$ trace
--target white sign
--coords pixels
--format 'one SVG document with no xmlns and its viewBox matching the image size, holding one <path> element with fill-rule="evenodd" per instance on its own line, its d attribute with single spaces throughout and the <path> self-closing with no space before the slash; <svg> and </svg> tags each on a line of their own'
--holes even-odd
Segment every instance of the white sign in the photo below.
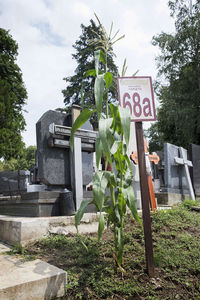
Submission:
<svg viewBox="0 0 200 300">
<path fill-rule="evenodd" d="M 118 77 L 118 86 L 119 102 L 122 107 L 129 107 L 131 115 L 131 121 L 135 122 L 146 121 L 156 121 L 156 115 L 154 99 L 152 83 L 151 77 L 146 76 L 144 77 Z"/>
</svg>

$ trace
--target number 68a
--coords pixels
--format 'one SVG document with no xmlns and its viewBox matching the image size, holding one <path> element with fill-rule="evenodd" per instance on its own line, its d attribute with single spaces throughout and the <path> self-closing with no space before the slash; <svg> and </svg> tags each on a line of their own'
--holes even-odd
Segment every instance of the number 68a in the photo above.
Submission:
<svg viewBox="0 0 200 300">
<path fill-rule="evenodd" d="M 151 105 L 149 98 L 147 98 L 145 97 L 141 103 L 140 95 L 136 92 L 132 95 L 132 99 L 130 94 L 126 92 L 123 96 L 123 106 L 124 108 L 128 106 L 130 109 L 130 113 L 136 117 L 140 118 L 142 114 L 142 112 L 145 117 L 152 116 Z M 132 100 L 132 104 L 131 105 L 131 100 Z"/>
</svg>

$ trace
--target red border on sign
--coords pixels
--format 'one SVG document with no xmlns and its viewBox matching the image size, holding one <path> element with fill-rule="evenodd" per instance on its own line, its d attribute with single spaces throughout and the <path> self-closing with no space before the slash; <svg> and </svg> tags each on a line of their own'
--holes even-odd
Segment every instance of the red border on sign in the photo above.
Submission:
<svg viewBox="0 0 200 300">
<path fill-rule="evenodd" d="M 117 85 L 119 93 L 118 94 L 119 105 L 121 106 L 120 92 L 119 79 L 127 79 L 125 78 L 129 79 L 134 78 L 132 79 L 137 78 L 145 78 L 143 79 L 147 78 L 150 79 L 150 84 L 152 100 L 153 111 L 153 115 L 155 115 L 150 119 L 131 119 L 131 122 L 135 122 L 148 121 L 156 121 L 156 113 L 154 97 L 153 89 L 152 80 L 151 76 L 129 76 L 125 77 L 118 77 L 117 80 Z"/>
</svg>

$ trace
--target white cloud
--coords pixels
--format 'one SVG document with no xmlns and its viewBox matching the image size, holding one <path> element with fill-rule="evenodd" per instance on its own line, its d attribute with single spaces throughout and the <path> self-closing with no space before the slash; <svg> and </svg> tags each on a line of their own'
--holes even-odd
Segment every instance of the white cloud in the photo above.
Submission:
<svg viewBox="0 0 200 300">
<path fill-rule="evenodd" d="M 125 57 L 127 58 L 128 70 L 127 75 L 130 75 L 138 69 L 140 70 L 140 75 L 152 75 L 154 78 L 156 73 L 155 66 L 154 57 L 157 50 L 150 43 L 152 36 L 162 30 L 167 31 L 172 27 L 172 22 L 169 18 L 169 13 L 167 9 L 167 0 L 143 0 L 139 1 L 133 0 L 108 0 L 104 2 L 99 0 L 76 0 L 72 1 L 66 0 L 1 0 L 0 17 L 0 27 L 10 29 L 10 33 L 17 42 L 19 46 L 19 50 L 18 63 L 23 73 L 23 77 L 28 93 L 28 100 L 25 109 L 29 112 L 25 116 L 27 124 L 27 130 L 23 135 L 26 145 L 35 144 L 35 124 L 42 114 L 49 109 L 64 106 L 61 90 L 65 88 L 65 83 L 62 78 L 72 75 L 76 66 L 76 62 L 72 59 L 71 54 L 75 50 L 71 47 L 79 37 L 81 33 L 80 24 L 88 25 L 91 18 L 94 18 L 94 11 L 99 16 L 106 29 L 109 30 L 112 20 L 114 24 L 114 31 L 120 28 L 120 34 L 125 34 L 126 38 L 114 45 L 114 50 L 117 55 L 116 62 L 121 68 Z"/>
<path fill-rule="evenodd" d="M 75 2 L 74 6 L 74 10 L 75 14 L 85 18 L 90 18 L 91 14 L 91 12 L 90 7 L 85 4 L 81 2 Z"/>
</svg>

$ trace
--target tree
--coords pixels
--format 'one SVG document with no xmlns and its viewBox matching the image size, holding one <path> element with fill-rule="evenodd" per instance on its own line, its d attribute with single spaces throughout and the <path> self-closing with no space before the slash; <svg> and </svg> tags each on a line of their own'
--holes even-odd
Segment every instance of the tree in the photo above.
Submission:
<svg viewBox="0 0 200 300">
<path fill-rule="evenodd" d="M 98 36 L 102 37 L 102 31 L 99 25 L 98 27 L 93 20 L 90 20 L 90 25 L 88 26 L 81 25 L 82 34 L 73 46 L 77 52 L 71 56 L 76 60 L 78 65 L 75 71 L 75 75 L 68 77 L 64 78 L 67 84 L 67 88 L 62 91 L 64 96 L 64 102 L 68 109 L 74 104 L 78 104 L 85 108 L 95 108 L 94 91 L 94 87 L 93 89 L 95 79 L 92 75 L 90 76 L 86 76 L 86 72 L 94 68 L 94 52 L 98 45 L 91 44 L 91 40 L 97 39 Z M 113 58 L 114 54 L 112 52 L 108 54 L 107 59 L 108 71 L 117 76 L 118 74 L 118 68 L 114 63 Z M 117 100 L 117 91 L 114 85 L 109 92 L 109 103 Z M 100 71 L 104 73 L 104 65 L 100 61 L 99 67 Z M 96 123 L 96 117 L 90 120 L 94 127 Z M 81 92 L 84 91 L 84 94 Z"/>
<path fill-rule="evenodd" d="M 29 146 L 28 148 L 24 147 L 21 151 L 21 156 L 16 159 L 17 158 L 12 158 L 8 160 L 4 160 L 3 162 L 0 162 L 0 171 L 8 171 L 27 170 L 31 170 L 34 166 L 35 162 L 35 158 L 36 146 Z"/>
<path fill-rule="evenodd" d="M 157 116 L 157 124 L 149 130 L 149 135 L 151 139 L 150 145 L 155 142 L 155 136 L 159 137 L 161 142 L 170 142 L 187 148 L 189 143 L 200 144 L 200 82 L 200 10 L 199 1 L 196 0 L 194 4 L 190 0 L 190 5 L 184 0 L 173 0 L 168 3 L 171 13 L 171 17 L 175 18 L 175 34 L 162 33 L 153 37 L 153 45 L 158 46 L 162 53 L 157 57 L 158 75 L 159 79 L 156 84 L 156 92 L 160 100 L 160 107 Z"/>
<path fill-rule="evenodd" d="M 18 46 L 17 44 L 9 33 L 10 32 L 0 28 L 0 113 L 0 158 L 8 159 L 13 158 L 17 158 L 21 151 L 24 145 L 22 141 L 21 132 L 25 127 L 25 121 L 22 113 L 26 98 L 27 98 L 27 94 L 22 78 L 22 73 L 19 67 L 16 63 L 18 52 Z"/>
</svg>

